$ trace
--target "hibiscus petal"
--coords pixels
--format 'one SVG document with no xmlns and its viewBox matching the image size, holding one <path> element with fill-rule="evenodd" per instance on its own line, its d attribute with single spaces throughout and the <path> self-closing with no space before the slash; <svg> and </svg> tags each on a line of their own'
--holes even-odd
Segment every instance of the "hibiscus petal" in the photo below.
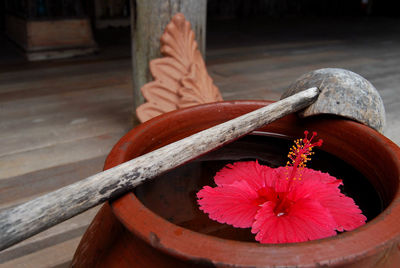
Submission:
<svg viewBox="0 0 400 268">
<path fill-rule="evenodd" d="M 254 217 L 260 208 L 256 200 L 258 196 L 256 192 L 247 182 L 242 180 L 243 181 L 236 181 L 229 185 L 223 185 L 213 188 L 206 186 L 197 193 L 198 201 L 201 210 L 209 214 L 210 218 L 219 222 L 233 225 L 234 227 L 247 228 L 251 227 L 254 220 Z"/>
<path fill-rule="evenodd" d="M 364 224 L 367 220 L 352 198 L 348 197 L 341 193 L 338 186 L 342 184 L 342 181 L 335 178 L 326 173 L 321 172 L 305 168 L 303 176 L 303 183 L 299 184 L 295 191 L 292 191 L 290 199 L 309 198 L 316 200 L 324 207 L 328 209 L 336 222 L 337 223 L 336 230 L 341 231 L 347 230 L 348 231 L 352 230 Z"/>
<path fill-rule="evenodd" d="M 278 216 L 274 213 L 275 203 L 271 202 L 265 203 L 257 213 L 252 228 L 252 233 L 256 234 L 256 240 L 262 243 L 286 243 L 301 242 L 311 240 L 324 238 L 336 235 L 336 231 L 335 230 L 336 224 L 333 218 L 330 214 L 328 210 L 315 201 L 308 199 L 303 199 L 295 201 L 286 215 Z"/>
<path fill-rule="evenodd" d="M 356 204 L 352 198 L 348 197 L 343 194 L 340 194 L 336 196 L 325 196 L 324 198 L 320 198 L 320 201 L 323 206 L 329 209 L 331 214 L 335 220 L 337 224 L 336 230 L 340 231 L 345 231 L 343 230 L 349 231 L 353 230 L 365 224 L 367 219 L 362 213 L 362 212 Z"/>
<path fill-rule="evenodd" d="M 336 177 L 332 176 L 328 173 L 323 172 L 308 168 L 304 168 L 302 172 L 302 178 L 306 179 L 304 180 L 311 179 L 316 180 L 325 183 L 337 183 L 338 185 L 342 184 L 340 179 L 339 181 Z"/>
<path fill-rule="evenodd" d="M 230 184 L 234 183 L 235 181 L 239 181 L 243 180 L 247 182 L 253 189 L 257 190 L 265 186 L 267 182 L 271 183 L 271 181 L 274 177 L 273 176 L 273 169 L 267 166 L 261 165 L 256 161 L 250 161 L 248 162 L 236 162 L 232 164 L 228 164 L 215 175 L 214 180 L 217 185 Z"/>
<path fill-rule="evenodd" d="M 327 184 L 317 180 L 307 179 L 309 180 L 293 181 L 291 187 L 292 189 L 289 194 L 288 198 L 291 200 L 306 199 L 310 199 L 315 200 L 322 204 L 320 201 L 327 197 L 332 197 L 336 198 L 340 193 L 340 189 L 337 187 L 340 183 L 329 183 Z"/>
<path fill-rule="evenodd" d="M 299 171 L 301 174 L 301 180 L 308 180 L 310 179 L 319 181 L 325 183 L 331 183 L 337 181 L 337 178 L 336 178 L 332 176 L 328 173 L 326 173 L 308 168 L 303 168 Z M 293 168 L 293 167 L 289 166 L 287 167 L 279 167 L 274 169 L 277 173 L 280 178 L 287 178 L 287 174 L 290 174 Z"/>
</svg>

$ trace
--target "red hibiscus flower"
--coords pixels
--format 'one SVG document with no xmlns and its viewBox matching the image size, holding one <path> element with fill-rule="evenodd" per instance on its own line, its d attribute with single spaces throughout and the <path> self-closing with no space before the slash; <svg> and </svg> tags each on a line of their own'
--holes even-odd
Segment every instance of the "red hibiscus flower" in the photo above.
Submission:
<svg viewBox="0 0 400 268">
<path fill-rule="evenodd" d="M 217 187 L 213 188 L 206 186 L 197 193 L 198 201 L 201 210 L 208 214 L 211 219 L 241 228 L 251 228 L 251 232 L 256 234 L 255 239 L 262 243 L 285 243 L 300 242 L 328 237 L 336 235 L 338 231 L 350 231 L 366 223 L 366 218 L 352 199 L 341 193 L 339 187 L 343 182 L 325 173 L 306 168 L 305 163 L 310 160 L 309 156 L 313 154 L 311 148 L 322 145 L 322 139 L 312 144 L 315 132 L 309 140 L 307 130 L 304 138 L 296 141 L 288 156 L 290 160 L 286 167 L 272 168 L 261 165 L 256 161 L 248 162 L 237 162 L 226 166 L 215 175 L 214 179 Z"/>
</svg>

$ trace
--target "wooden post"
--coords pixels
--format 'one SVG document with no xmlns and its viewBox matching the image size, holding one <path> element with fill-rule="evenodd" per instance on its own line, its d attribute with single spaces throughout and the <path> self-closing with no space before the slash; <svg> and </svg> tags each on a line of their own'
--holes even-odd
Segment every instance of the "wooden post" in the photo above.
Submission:
<svg viewBox="0 0 400 268">
<path fill-rule="evenodd" d="M 145 101 L 140 91 L 142 86 L 153 79 L 149 70 L 149 61 L 156 58 L 161 57 L 160 48 L 160 38 L 164 31 L 165 27 L 176 13 L 183 13 L 190 23 L 195 34 L 199 49 L 204 58 L 205 53 L 206 8 L 207 0 L 131 0 L 131 19 L 132 53 L 133 85 L 133 102 L 134 110 Z"/>
</svg>

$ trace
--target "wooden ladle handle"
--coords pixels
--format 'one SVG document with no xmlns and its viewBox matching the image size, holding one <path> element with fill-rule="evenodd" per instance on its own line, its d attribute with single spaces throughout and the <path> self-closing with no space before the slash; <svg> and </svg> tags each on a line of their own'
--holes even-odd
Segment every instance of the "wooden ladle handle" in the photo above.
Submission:
<svg viewBox="0 0 400 268">
<path fill-rule="evenodd" d="M 0 250 L 4 249 L 89 209 L 103 202 L 116 197 L 131 190 L 138 185 L 161 174 L 225 144 L 233 141 L 265 125 L 286 115 L 302 109 L 311 104 L 317 99 L 319 92 L 317 88 L 313 87 L 277 102 L 200 132 L 107 170 L 17 206 L 0 213 Z"/>
</svg>

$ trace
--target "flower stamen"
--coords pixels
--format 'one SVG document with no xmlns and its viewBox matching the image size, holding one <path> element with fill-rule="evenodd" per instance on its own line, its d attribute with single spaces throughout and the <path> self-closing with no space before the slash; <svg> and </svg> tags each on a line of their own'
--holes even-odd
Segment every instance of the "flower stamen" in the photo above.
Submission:
<svg viewBox="0 0 400 268">
<path fill-rule="evenodd" d="M 312 143 L 312 140 L 317 136 L 317 132 L 313 132 L 312 137 L 308 138 L 309 131 L 304 132 L 305 137 L 303 139 L 299 139 L 295 140 L 294 144 L 291 148 L 288 155 L 289 161 L 287 161 L 286 167 L 287 171 L 287 175 L 286 180 L 301 180 L 302 170 L 306 167 L 306 163 L 311 160 L 310 156 L 314 154 L 312 151 L 313 147 L 322 145 L 323 141 L 324 140 L 320 139 L 316 142 Z M 289 167 L 293 167 L 290 173 L 289 175 Z"/>
</svg>

